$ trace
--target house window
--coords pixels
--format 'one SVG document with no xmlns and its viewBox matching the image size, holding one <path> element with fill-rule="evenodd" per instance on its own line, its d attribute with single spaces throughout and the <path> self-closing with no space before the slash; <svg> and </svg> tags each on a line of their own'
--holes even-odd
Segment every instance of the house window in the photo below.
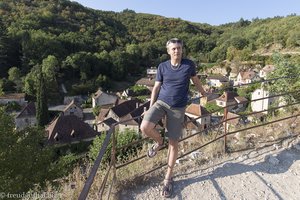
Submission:
<svg viewBox="0 0 300 200">
<path fill-rule="evenodd" d="M 70 112 L 70 115 L 74 115 L 74 112 Z"/>
</svg>

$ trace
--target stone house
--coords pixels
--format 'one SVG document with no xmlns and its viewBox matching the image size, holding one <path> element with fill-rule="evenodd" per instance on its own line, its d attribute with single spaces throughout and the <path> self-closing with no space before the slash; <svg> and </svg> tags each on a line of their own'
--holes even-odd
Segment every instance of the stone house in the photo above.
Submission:
<svg viewBox="0 0 300 200">
<path fill-rule="evenodd" d="M 45 129 L 47 134 L 47 144 L 50 145 L 55 145 L 59 144 L 61 145 L 81 142 L 82 141 L 89 141 L 94 139 L 99 133 L 98 133 L 92 128 L 87 124 L 80 120 L 77 116 L 73 115 L 69 115 L 65 116 L 64 115 L 60 115 L 50 123 L 48 127 Z"/>
<path fill-rule="evenodd" d="M 34 126 L 37 124 L 36 111 L 36 107 L 34 102 L 29 102 L 31 103 L 27 104 L 15 118 L 15 125 L 17 130 L 21 130 L 27 127 Z"/>
<path fill-rule="evenodd" d="M 241 108 L 245 106 L 247 102 L 247 99 L 245 97 L 241 97 L 236 94 L 237 93 L 230 91 L 226 91 L 228 92 L 224 92 L 220 97 L 216 99 L 216 104 L 221 107 L 227 107 L 228 111 L 230 111 L 237 106 Z"/>
<path fill-rule="evenodd" d="M 82 120 L 83 118 L 83 109 L 79 106 L 76 104 L 74 100 L 72 100 L 63 111 L 63 113 L 65 116 L 70 115 L 74 115 L 78 117 L 78 118 Z"/>
<path fill-rule="evenodd" d="M 116 95 L 103 92 L 100 88 L 92 97 L 92 106 L 93 108 L 97 106 L 114 106 L 116 104 L 118 97 Z"/>
<path fill-rule="evenodd" d="M 115 106 L 108 109 L 101 109 L 99 114 L 96 119 L 97 129 L 99 131 L 107 131 L 112 123 L 118 122 L 127 115 L 132 112 L 140 106 L 140 101 L 135 99 L 131 100 L 128 100 L 121 103 Z"/>
<path fill-rule="evenodd" d="M 266 65 L 266 66 L 262 68 L 259 72 L 259 76 L 260 78 L 264 78 L 265 79 L 268 74 L 275 70 L 275 66 L 273 65 Z"/>
<path fill-rule="evenodd" d="M 238 74 L 237 79 L 234 83 L 234 85 L 240 85 L 252 83 L 252 82 L 260 80 L 259 76 L 258 75 L 255 71 L 249 70 L 247 71 L 240 71 Z"/>
<path fill-rule="evenodd" d="M 201 130 L 205 129 L 210 126 L 211 118 L 211 114 L 202 106 L 201 105 L 192 103 L 186 109 L 186 110 L 185 114 L 189 117 L 193 119 L 197 119 L 195 120 L 197 123 L 198 129 Z"/>
</svg>

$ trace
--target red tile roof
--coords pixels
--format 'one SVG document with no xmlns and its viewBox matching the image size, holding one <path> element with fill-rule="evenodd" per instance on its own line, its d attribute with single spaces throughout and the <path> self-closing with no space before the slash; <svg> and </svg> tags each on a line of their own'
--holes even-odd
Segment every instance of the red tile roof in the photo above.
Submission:
<svg viewBox="0 0 300 200">
<path fill-rule="evenodd" d="M 47 132 L 48 130 L 48 144 L 52 145 L 53 144 L 63 144 L 75 142 L 80 141 L 86 139 L 90 139 L 95 137 L 98 133 L 87 124 L 82 121 L 77 117 L 73 115 L 63 116 L 61 115 L 58 117 L 53 121 L 51 123 L 46 129 Z"/>
<path fill-rule="evenodd" d="M 140 101 L 135 99 L 131 100 L 129 100 L 122 103 L 111 108 L 112 111 L 120 118 L 126 115 L 134 110 L 138 107 L 139 107 Z"/>
</svg>

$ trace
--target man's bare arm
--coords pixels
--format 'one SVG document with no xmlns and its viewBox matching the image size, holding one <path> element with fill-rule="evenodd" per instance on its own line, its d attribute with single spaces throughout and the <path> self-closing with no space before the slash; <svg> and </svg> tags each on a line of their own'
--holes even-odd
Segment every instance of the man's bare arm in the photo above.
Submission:
<svg viewBox="0 0 300 200">
<path fill-rule="evenodd" d="M 200 92 L 202 96 L 206 96 L 206 92 L 203 88 L 201 83 L 198 77 L 197 76 L 196 74 L 195 76 L 191 77 L 192 80 L 198 91 Z"/>
<path fill-rule="evenodd" d="M 158 96 L 158 94 L 160 90 L 161 85 L 162 83 L 157 81 L 156 80 L 151 94 L 150 107 L 154 104 Z"/>
</svg>

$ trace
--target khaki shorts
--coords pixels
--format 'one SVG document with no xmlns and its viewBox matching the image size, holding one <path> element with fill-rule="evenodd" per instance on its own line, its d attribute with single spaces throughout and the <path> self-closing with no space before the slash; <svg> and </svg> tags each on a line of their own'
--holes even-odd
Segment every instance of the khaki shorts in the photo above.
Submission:
<svg viewBox="0 0 300 200">
<path fill-rule="evenodd" d="M 178 140 L 179 140 L 182 135 L 182 133 L 184 128 L 184 124 L 185 108 L 187 107 L 177 108 L 173 108 L 164 102 L 160 100 L 157 100 L 145 114 L 143 120 L 151 122 L 155 124 L 157 124 L 165 115 L 166 117 L 166 135 L 169 139 Z"/>
</svg>

